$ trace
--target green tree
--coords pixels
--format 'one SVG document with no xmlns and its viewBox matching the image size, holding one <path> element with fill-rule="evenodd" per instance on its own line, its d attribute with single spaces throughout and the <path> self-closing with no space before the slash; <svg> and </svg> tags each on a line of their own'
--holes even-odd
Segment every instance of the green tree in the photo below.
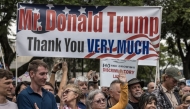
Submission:
<svg viewBox="0 0 190 109">
<path fill-rule="evenodd" d="M 163 68 L 159 70 L 165 71 L 165 69 L 169 66 L 179 66 L 180 68 L 181 64 L 181 59 L 179 55 L 177 54 L 172 54 L 168 49 L 168 45 L 165 45 L 161 43 L 160 46 L 160 51 L 161 51 L 159 55 L 160 57 L 159 62 L 161 68 Z M 172 48 L 177 50 L 177 46 L 175 46 Z"/>
<path fill-rule="evenodd" d="M 183 66 L 183 72 L 186 79 L 189 79 L 190 77 L 190 39 L 189 35 L 190 31 L 189 32 L 190 24 L 190 0 L 146 0 L 148 5 L 154 5 L 158 6 L 158 5 L 163 7 L 162 20 L 162 26 L 161 35 L 163 39 L 166 39 L 168 46 L 167 50 L 172 54 L 174 54 L 180 56 Z M 177 49 L 175 48 L 177 45 Z"/>
<path fill-rule="evenodd" d="M 190 79 L 190 0 L 163 0 L 160 2 L 161 1 L 156 2 L 159 3 L 157 4 L 163 6 L 163 9 L 162 33 L 161 37 L 167 40 L 168 48 L 168 52 L 170 52 L 172 54 L 179 55 L 181 58 L 183 66 L 183 72 L 186 79 Z M 177 46 L 177 49 L 174 47 Z"/>
<path fill-rule="evenodd" d="M 137 74 L 137 78 L 143 80 L 144 82 L 148 82 L 156 80 L 155 79 L 156 71 L 156 67 L 154 66 L 138 66 Z"/>
</svg>

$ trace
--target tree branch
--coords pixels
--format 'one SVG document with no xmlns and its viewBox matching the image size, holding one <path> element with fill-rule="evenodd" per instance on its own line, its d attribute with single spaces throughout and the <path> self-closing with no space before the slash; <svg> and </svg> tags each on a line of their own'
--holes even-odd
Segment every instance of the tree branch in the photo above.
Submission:
<svg viewBox="0 0 190 109">
<path fill-rule="evenodd" d="M 185 44 L 187 52 L 189 48 L 189 46 L 186 39 L 183 39 L 183 40 Z"/>
<path fill-rule="evenodd" d="M 186 60 L 184 59 L 184 55 L 181 47 L 180 39 L 177 35 L 176 37 L 178 37 L 177 40 L 177 45 L 180 55 L 182 59 L 182 61 Z"/>
</svg>

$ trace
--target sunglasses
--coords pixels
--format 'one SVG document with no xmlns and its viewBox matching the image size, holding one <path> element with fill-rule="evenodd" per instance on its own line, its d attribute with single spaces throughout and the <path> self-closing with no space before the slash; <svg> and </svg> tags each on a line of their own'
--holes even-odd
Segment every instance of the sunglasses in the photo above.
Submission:
<svg viewBox="0 0 190 109">
<path fill-rule="evenodd" d="M 107 100 L 105 98 L 101 98 L 101 99 L 94 101 L 95 102 L 99 104 L 102 102 L 100 101 L 104 102 Z"/>
<path fill-rule="evenodd" d="M 67 90 L 62 93 L 67 95 L 70 91 L 71 92 L 78 93 L 75 91 L 71 90 Z"/>
<path fill-rule="evenodd" d="M 190 90 L 184 90 L 184 92 L 190 92 Z"/>
<path fill-rule="evenodd" d="M 186 105 L 187 104 L 190 104 L 190 100 L 185 100 Z"/>
</svg>

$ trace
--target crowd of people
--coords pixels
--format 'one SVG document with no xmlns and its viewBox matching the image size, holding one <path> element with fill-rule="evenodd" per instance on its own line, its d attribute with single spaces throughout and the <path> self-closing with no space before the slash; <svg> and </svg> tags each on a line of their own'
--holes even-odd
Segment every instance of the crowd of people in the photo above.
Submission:
<svg viewBox="0 0 190 109">
<path fill-rule="evenodd" d="M 52 69 L 50 79 L 47 83 L 48 68 L 47 64 L 41 60 L 34 60 L 28 64 L 28 71 L 30 76 L 31 82 L 27 82 L 25 81 L 21 82 L 16 86 L 13 81 L 13 75 L 9 70 L 0 69 L 0 109 L 190 109 L 190 86 L 185 85 L 185 82 L 181 82 L 183 77 L 179 70 L 174 67 L 170 67 L 166 69 L 162 77 L 162 81 L 159 83 L 149 82 L 147 86 L 148 90 L 143 90 L 144 85 L 145 86 L 144 82 L 136 78 L 129 80 L 126 79 L 126 74 L 120 69 L 118 79 L 111 82 L 110 87 L 101 87 L 99 90 L 98 81 L 98 75 L 93 75 L 93 70 L 89 71 L 87 75 L 74 78 L 67 80 L 68 68 L 67 63 L 63 62 L 61 68 L 59 63 L 54 65 Z M 59 86 L 56 85 L 55 81 L 55 75 L 60 69 L 62 72 L 62 78 Z M 92 78 L 93 82 L 89 82 Z"/>
</svg>

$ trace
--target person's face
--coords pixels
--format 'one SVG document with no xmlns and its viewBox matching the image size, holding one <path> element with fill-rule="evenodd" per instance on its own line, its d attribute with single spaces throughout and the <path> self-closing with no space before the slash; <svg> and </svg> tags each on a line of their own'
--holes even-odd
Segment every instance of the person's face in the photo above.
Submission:
<svg viewBox="0 0 190 109">
<path fill-rule="evenodd" d="M 190 96 L 187 96 L 183 104 L 185 104 L 182 106 L 187 108 L 189 105 L 190 107 Z"/>
<path fill-rule="evenodd" d="M 189 104 L 190 106 L 190 96 L 188 96 L 187 98 L 186 96 L 185 103 L 185 104 Z"/>
<path fill-rule="evenodd" d="M 139 98 L 140 98 L 140 97 L 143 93 L 143 92 L 142 88 L 140 84 L 135 84 L 131 86 L 130 87 L 130 92 L 132 96 L 132 97 Z"/>
<path fill-rule="evenodd" d="M 108 87 L 101 87 L 102 92 L 107 93 L 108 91 Z"/>
<path fill-rule="evenodd" d="M 27 87 L 23 84 L 22 84 L 18 93 L 18 94 Z"/>
<path fill-rule="evenodd" d="M 120 84 L 119 83 L 115 83 L 115 85 L 114 83 L 111 90 L 110 88 L 110 97 L 114 99 L 115 99 L 115 101 L 119 102 L 120 94 L 120 89 L 121 91 L 120 86 Z"/>
<path fill-rule="evenodd" d="M 156 101 L 155 100 L 151 100 L 153 101 L 148 102 L 145 107 L 144 109 L 156 109 Z"/>
<path fill-rule="evenodd" d="M 65 98 L 65 102 L 68 103 L 71 101 L 76 100 L 78 96 L 78 95 L 75 89 L 70 87 L 68 88 L 66 88 L 63 92 L 63 97 Z"/>
<path fill-rule="evenodd" d="M 46 83 L 48 70 L 42 66 L 39 66 L 37 72 L 35 72 L 31 71 L 31 79 L 36 85 L 40 86 L 44 86 L 45 84 Z"/>
<path fill-rule="evenodd" d="M 88 87 L 88 82 L 86 81 L 78 81 L 78 85 L 83 94 L 86 94 L 88 92 L 88 88 L 87 85 Z"/>
<path fill-rule="evenodd" d="M 11 90 L 11 94 L 14 95 L 15 95 L 15 86 L 13 84 L 13 88 Z"/>
<path fill-rule="evenodd" d="M 188 94 L 186 93 L 190 93 L 190 87 L 186 87 L 188 86 L 185 87 L 182 89 L 183 93 L 183 95 Z"/>
<path fill-rule="evenodd" d="M 93 86 L 89 86 L 89 92 L 95 89 L 94 88 Z"/>
<path fill-rule="evenodd" d="M 180 86 L 180 90 L 181 89 L 185 87 L 185 84 L 181 84 Z"/>
<path fill-rule="evenodd" d="M 44 89 L 52 93 L 53 94 L 54 94 L 54 90 L 51 86 L 47 85 L 46 85 L 42 87 L 44 88 Z"/>
<path fill-rule="evenodd" d="M 149 94 L 150 93 L 154 91 L 154 86 L 155 84 L 154 83 L 150 83 L 148 89 Z"/>
<path fill-rule="evenodd" d="M 1 79 L 0 80 L 0 95 L 5 96 L 5 97 L 12 94 L 11 91 L 13 87 L 13 83 L 12 85 L 13 80 L 11 79 L 6 79 L 6 77 L 5 77 Z"/>
<path fill-rule="evenodd" d="M 178 81 L 172 77 L 166 77 L 167 86 L 169 89 L 170 90 L 174 88 L 176 86 L 177 86 Z"/>
<path fill-rule="evenodd" d="M 93 100 L 92 103 L 92 109 L 106 109 L 107 105 L 107 102 L 105 96 L 101 93 L 99 93 L 95 95 Z"/>
</svg>

